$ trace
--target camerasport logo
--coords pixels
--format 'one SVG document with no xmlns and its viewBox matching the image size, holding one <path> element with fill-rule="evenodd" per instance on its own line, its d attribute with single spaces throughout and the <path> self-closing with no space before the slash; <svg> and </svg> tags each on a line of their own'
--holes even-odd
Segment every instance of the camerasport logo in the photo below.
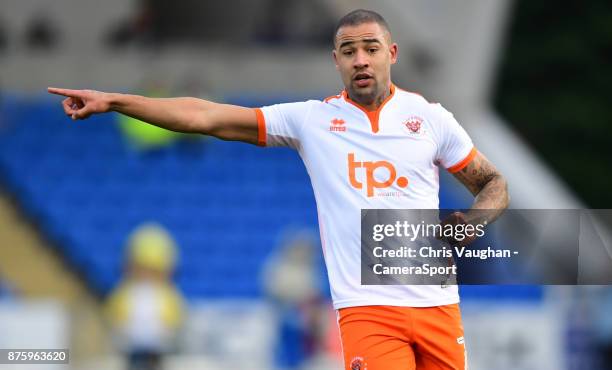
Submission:
<svg viewBox="0 0 612 370">
<path fill-rule="evenodd" d="M 422 128 L 423 120 L 421 117 L 415 116 L 411 116 L 403 122 L 403 125 L 407 128 L 409 133 L 413 135 L 417 135 L 422 133 Z"/>
<path fill-rule="evenodd" d="M 356 161 L 354 153 L 348 153 L 348 174 L 350 185 L 356 189 L 363 189 L 365 184 L 367 198 L 375 195 L 375 190 L 381 190 L 389 188 L 395 184 L 400 188 L 406 188 L 409 182 L 408 178 L 404 176 L 398 176 L 396 168 L 392 163 L 383 160 L 375 161 Z M 404 192 L 393 191 L 389 192 L 378 192 L 376 195 L 383 196 L 404 196 Z M 365 181 L 363 181 L 363 172 L 365 172 Z"/>
<path fill-rule="evenodd" d="M 342 119 L 335 118 L 330 121 L 330 124 L 329 131 L 336 132 L 344 132 L 348 129 L 345 125 L 345 121 Z"/>
</svg>

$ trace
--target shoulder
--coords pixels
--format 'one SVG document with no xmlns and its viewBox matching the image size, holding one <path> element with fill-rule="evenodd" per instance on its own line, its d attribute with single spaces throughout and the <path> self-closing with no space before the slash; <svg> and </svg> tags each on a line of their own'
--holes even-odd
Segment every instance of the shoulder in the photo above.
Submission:
<svg viewBox="0 0 612 370">
<path fill-rule="evenodd" d="M 409 91 L 402 88 L 395 86 L 395 93 L 400 100 L 404 102 L 409 102 L 418 105 L 425 106 L 431 104 L 427 99 L 417 92 Z"/>
<path fill-rule="evenodd" d="M 408 110 L 420 116 L 428 121 L 434 122 L 435 121 L 439 121 L 439 117 L 443 109 L 439 103 L 435 102 L 431 102 L 419 93 L 405 90 L 396 86 L 395 93 L 395 104 L 400 107 L 402 111 Z"/>
<path fill-rule="evenodd" d="M 270 105 L 259 108 L 267 115 L 275 114 L 283 116 L 291 116 L 296 115 L 300 117 L 309 112 L 319 101 L 315 100 L 309 100 L 305 101 L 301 101 L 280 103 Z"/>
<path fill-rule="evenodd" d="M 423 115 L 425 119 L 435 126 L 445 126 L 450 120 L 454 120 L 453 114 L 442 106 L 439 102 L 432 102 L 428 100 L 419 93 L 408 91 L 397 87 L 396 92 L 399 98 L 399 102 L 404 106 L 409 107 L 414 111 L 419 112 Z"/>
<path fill-rule="evenodd" d="M 326 109 L 332 108 L 336 109 L 344 106 L 345 101 L 343 97 L 343 93 L 342 92 L 338 93 L 339 94 L 329 96 L 319 101 L 315 101 L 318 103 L 317 106 L 322 109 Z"/>
<path fill-rule="evenodd" d="M 337 93 L 339 94 L 329 96 L 323 99 L 322 102 L 324 103 L 328 103 L 333 104 L 334 102 L 335 101 L 340 100 L 342 97 L 342 93 Z"/>
<path fill-rule="evenodd" d="M 437 102 L 432 102 L 428 100 L 420 94 L 399 88 L 396 88 L 397 100 L 397 106 L 403 111 L 409 111 L 423 121 L 431 131 L 432 136 L 436 140 L 442 140 L 445 136 L 445 134 L 457 126 L 458 124 L 453 114 Z"/>
<path fill-rule="evenodd" d="M 348 105 L 343 96 L 341 91 L 339 94 L 329 96 L 321 100 L 316 100 L 310 101 L 312 105 L 311 104 L 312 114 L 326 114 L 330 112 L 337 112 L 340 110 L 346 110 Z"/>
</svg>

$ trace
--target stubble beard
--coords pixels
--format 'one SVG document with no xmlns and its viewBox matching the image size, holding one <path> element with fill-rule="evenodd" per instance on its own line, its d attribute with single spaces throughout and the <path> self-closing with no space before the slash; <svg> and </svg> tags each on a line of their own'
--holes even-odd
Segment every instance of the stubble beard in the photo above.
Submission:
<svg viewBox="0 0 612 370">
<path fill-rule="evenodd" d="M 348 90 L 349 96 L 352 100 L 364 106 L 368 106 L 377 103 L 374 105 L 379 106 L 383 102 L 387 95 L 384 91 L 385 87 L 381 87 L 376 83 L 368 89 L 357 89 L 351 84 Z"/>
</svg>

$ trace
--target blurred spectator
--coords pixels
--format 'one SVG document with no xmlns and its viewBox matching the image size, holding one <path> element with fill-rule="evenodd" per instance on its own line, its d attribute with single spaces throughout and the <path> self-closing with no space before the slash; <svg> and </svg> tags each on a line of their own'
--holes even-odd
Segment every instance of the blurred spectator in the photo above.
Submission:
<svg viewBox="0 0 612 370">
<path fill-rule="evenodd" d="M 107 45 L 114 48 L 123 47 L 134 44 L 141 46 L 154 46 L 160 43 L 160 37 L 155 31 L 153 26 L 156 18 L 155 8 L 151 6 L 151 0 L 141 0 L 138 7 L 135 15 L 119 23 L 111 30 L 106 38 Z"/>
<path fill-rule="evenodd" d="M 0 134 L 4 128 L 8 125 L 7 120 L 5 116 L 5 109 L 6 107 L 4 103 L 4 94 L 2 86 L 2 82 L 0 79 Z"/>
<path fill-rule="evenodd" d="M 594 307 L 596 309 L 595 318 L 596 321 L 594 325 L 595 330 L 596 346 L 599 353 L 600 369 L 612 369 L 612 286 L 603 286 L 598 289 Z"/>
<path fill-rule="evenodd" d="M 135 118 L 123 115 L 118 115 L 119 126 L 124 137 L 130 146 L 139 151 L 145 151 L 158 149 L 166 147 L 172 144 L 179 138 L 186 135 L 147 124 Z M 168 95 L 168 92 L 162 83 L 152 80 L 146 83 L 146 86 L 139 93 L 145 96 L 154 97 L 163 97 Z"/>
<path fill-rule="evenodd" d="M 320 265 L 317 257 L 319 252 L 316 235 L 309 230 L 300 230 L 294 233 L 288 232 L 277 254 L 271 257 L 264 271 L 264 287 L 266 295 L 275 309 L 279 321 L 278 332 L 278 340 L 275 352 L 275 361 L 278 368 L 285 369 L 300 369 L 305 365 L 326 346 L 326 339 L 327 309 L 329 305 L 323 296 Z"/>
<path fill-rule="evenodd" d="M 327 2 L 317 1 L 313 1 L 307 2 L 295 0 L 268 0 L 266 3 L 267 10 L 262 20 L 259 25 L 256 39 L 263 43 L 290 46 L 315 45 L 326 46 L 330 46 L 330 38 L 333 33 L 336 21 L 335 17 L 331 15 L 332 13 L 328 8 Z"/>
<path fill-rule="evenodd" d="M 58 32 L 51 19 L 44 15 L 40 15 L 33 17 L 26 29 L 25 41 L 28 46 L 33 49 L 50 49 L 56 46 L 58 41 Z"/>
<path fill-rule="evenodd" d="M 2 53 L 7 47 L 8 42 L 8 38 L 4 24 L 0 18 L 0 53 Z"/>
<path fill-rule="evenodd" d="M 14 297 L 14 291 L 12 287 L 5 281 L 1 279 L 0 280 L 0 300 Z"/>
<path fill-rule="evenodd" d="M 142 225 L 133 232 L 128 241 L 128 267 L 124 279 L 111 295 L 107 303 L 107 310 L 114 332 L 114 337 L 122 351 L 128 356 L 129 370 L 157 370 L 162 368 L 163 356 L 174 349 L 177 334 L 183 318 L 183 298 L 171 280 L 176 258 L 176 247 L 174 241 L 165 229 L 159 225 L 151 223 Z"/>
<path fill-rule="evenodd" d="M 592 299 L 590 299 L 589 289 L 581 286 L 578 286 L 572 292 L 572 300 L 567 313 L 565 338 L 566 342 L 567 366 L 565 367 L 569 370 L 595 369 L 602 370 L 606 370 L 610 367 L 599 367 L 597 363 L 595 343 L 594 326 L 594 309 Z"/>
<path fill-rule="evenodd" d="M 147 124 L 137 119 L 123 115 L 117 115 L 120 131 L 130 147 L 142 153 L 147 152 L 151 152 L 169 147 L 178 141 L 181 141 L 183 152 L 189 154 L 194 154 L 199 155 L 202 148 L 199 144 L 203 141 L 211 140 L 211 137 L 197 134 L 192 134 L 180 133 L 168 130 Z M 185 80 L 178 86 L 178 90 L 183 95 L 205 98 L 210 98 L 202 83 L 197 80 L 194 76 L 186 76 Z M 144 84 L 144 87 L 137 93 L 145 96 L 158 98 L 170 96 L 170 89 L 166 87 L 164 83 L 154 78 L 148 78 Z"/>
<path fill-rule="evenodd" d="M 130 146 L 139 151 L 145 151 L 159 149 L 166 147 L 174 143 L 181 134 L 157 127 L 152 125 L 148 125 L 138 119 L 122 115 L 118 116 L 119 126 L 123 135 L 127 140 Z"/>
</svg>

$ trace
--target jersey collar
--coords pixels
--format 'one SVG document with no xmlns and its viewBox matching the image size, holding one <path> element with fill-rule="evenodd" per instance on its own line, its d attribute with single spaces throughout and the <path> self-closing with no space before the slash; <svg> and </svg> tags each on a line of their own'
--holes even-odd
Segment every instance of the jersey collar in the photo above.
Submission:
<svg viewBox="0 0 612 370">
<path fill-rule="evenodd" d="M 365 113 L 369 120 L 371 125 L 372 132 L 376 134 L 379 130 L 379 117 L 380 113 L 387 102 L 391 100 L 395 93 L 396 87 L 392 82 L 391 84 L 390 91 L 390 95 L 386 98 L 376 110 L 370 111 L 368 110 L 358 103 L 351 100 L 345 88 L 342 92 L 342 96 L 344 97 L 345 101 L 353 105 Z"/>
</svg>

